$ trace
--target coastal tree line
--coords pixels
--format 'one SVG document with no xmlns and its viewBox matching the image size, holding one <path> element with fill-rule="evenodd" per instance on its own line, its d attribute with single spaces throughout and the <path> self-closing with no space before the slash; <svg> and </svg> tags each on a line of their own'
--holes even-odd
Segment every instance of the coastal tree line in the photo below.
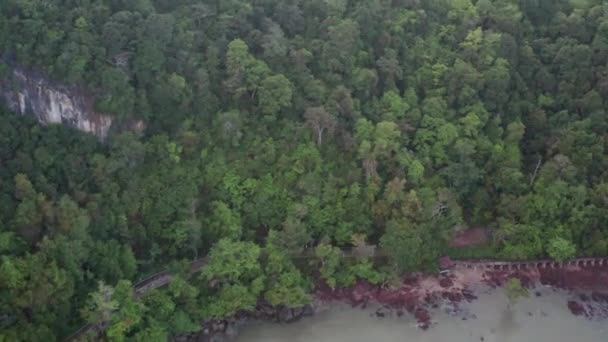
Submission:
<svg viewBox="0 0 608 342">
<path fill-rule="evenodd" d="M 607 182 L 608 6 L 599 0 L 367 0 L 215 0 L 7 0 L 0 2 L 0 26 L 1 76 L 10 75 L 10 63 L 43 72 L 51 79 L 87 90 L 96 97 L 96 110 L 113 114 L 117 122 L 141 119 L 148 125 L 143 135 L 114 132 L 106 143 L 61 127 L 39 127 L 29 118 L 0 114 L 0 340 L 46 341 L 63 338 L 86 322 L 112 321 L 105 333 L 106 340 L 161 341 L 169 336 L 198 331 L 201 320 L 253 309 L 261 300 L 274 306 L 298 307 L 310 301 L 314 282 L 319 279 L 333 287 L 351 285 L 359 278 L 375 283 L 389 282 L 405 272 L 435 269 L 438 256 L 453 253 L 447 242 L 453 234 L 468 227 L 485 227 L 493 238 L 488 245 L 469 252 L 500 259 L 567 258 L 578 255 L 601 256 L 608 255 L 608 187 Z M 131 284 L 167 266 L 177 275 L 169 287 L 134 300 Z M 390 261 L 379 265 L 366 258 L 340 259 L 340 248 L 379 245 Z M 186 262 L 208 255 L 211 263 L 201 274 L 188 279 Z"/>
</svg>

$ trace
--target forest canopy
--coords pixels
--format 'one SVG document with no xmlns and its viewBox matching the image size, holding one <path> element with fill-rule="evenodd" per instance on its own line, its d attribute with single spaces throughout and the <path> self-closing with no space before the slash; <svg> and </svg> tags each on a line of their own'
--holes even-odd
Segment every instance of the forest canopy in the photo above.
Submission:
<svg viewBox="0 0 608 342">
<path fill-rule="evenodd" d="M 608 255 L 608 158 L 606 152 L 608 137 L 608 4 L 599 0 L 188 0 L 2 0 L 0 10 L 0 75 L 14 65 L 43 72 L 51 79 L 94 93 L 97 110 L 112 114 L 117 121 L 144 120 L 148 128 L 143 134 L 114 132 L 104 144 L 90 136 L 57 126 L 41 127 L 29 118 L 0 113 L 0 341 L 49 341 L 64 338 L 87 322 L 109 321 L 104 338 L 114 341 L 163 341 L 172 336 L 197 331 L 204 319 L 228 316 L 264 301 L 274 306 L 297 307 L 309 302 L 314 281 L 320 278 L 332 287 L 352 284 L 357 278 L 379 283 L 404 272 L 435 269 L 438 256 L 457 253 L 447 243 L 454 234 L 470 227 L 481 227 L 492 237 L 485 247 L 469 252 L 500 259 L 566 258 Z M 172 284 L 135 300 L 131 284 L 168 266 L 175 274 Z M 340 259 L 341 249 L 375 245 L 388 255 L 388 264 L 366 258 Z M 184 271 L 185 263 L 209 255 L 209 267 L 191 278 Z"/>
</svg>

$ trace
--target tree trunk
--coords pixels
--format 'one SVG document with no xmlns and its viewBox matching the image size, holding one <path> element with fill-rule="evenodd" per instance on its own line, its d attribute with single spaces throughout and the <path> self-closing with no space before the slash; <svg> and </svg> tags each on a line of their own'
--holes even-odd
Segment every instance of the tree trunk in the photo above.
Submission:
<svg viewBox="0 0 608 342">
<path fill-rule="evenodd" d="M 317 145 L 320 146 L 322 145 L 322 138 L 324 129 L 318 129 L 317 132 Z"/>
<path fill-rule="evenodd" d="M 539 160 L 536 166 L 533 174 L 531 178 L 530 185 L 531 188 L 533 186 L 538 173 L 542 163 L 542 157 L 543 156 L 539 157 Z"/>
</svg>

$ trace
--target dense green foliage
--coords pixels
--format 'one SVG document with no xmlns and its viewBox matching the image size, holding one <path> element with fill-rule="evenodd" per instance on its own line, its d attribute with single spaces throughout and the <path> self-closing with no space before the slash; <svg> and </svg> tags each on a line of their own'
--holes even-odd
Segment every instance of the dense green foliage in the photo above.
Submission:
<svg viewBox="0 0 608 342">
<path fill-rule="evenodd" d="M 200 320 L 252 309 L 259 299 L 277 306 L 296 307 L 310 301 L 311 276 L 321 276 L 332 286 L 349 285 L 360 277 L 375 283 L 385 281 L 386 274 L 432 268 L 453 233 L 468 226 L 483 226 L 492 232 L 494 257 L 512 259 L 608 254 L 608 196 L 606 144 L 608 136 L 608 6 L 599 0 L 150 0 L 4 0 L 0 2 L 0 49 L 5 61 L 45 71 L 51 78 L 88 89 L 97 99 L 96 107 L 120 120 L 143 119 L 147 124 L 146 135 L 114 134 L 104 146 L 89 137 L 58 127 L 41 128 L 28 120 L 3 113 L 0 118 L 0 341 L 47 341 L 64 337 L 86 321 L 111 320 L 106 335 L 109 340 L 164 341 L 168 336 L 198 330 Z M 136 302 L 130 284 L 170 264 L 178 275 L 168 288 L 153 292 Z M 378 245 L 391 257 L 389 267 L 376 267 L 367 258 L 341 259 L 339 247 Z M 210 267 L 188 280 L 182 263 L 209 254 Z"/>
</svg>

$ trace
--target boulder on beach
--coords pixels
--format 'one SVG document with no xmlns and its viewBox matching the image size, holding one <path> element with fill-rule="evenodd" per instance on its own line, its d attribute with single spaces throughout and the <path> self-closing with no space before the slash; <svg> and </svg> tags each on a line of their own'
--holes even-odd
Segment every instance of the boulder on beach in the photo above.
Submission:
<svg viewBox="0 0 608 342">
<path fill-rule="evenodd" d="M 580 303 L 576 301 L 569 301 L 568 303 L 568 307 L 572 313 L 573 314 L 576 316 L 585 315 L 586 313 L 584 306 Z"/>
</svg>

